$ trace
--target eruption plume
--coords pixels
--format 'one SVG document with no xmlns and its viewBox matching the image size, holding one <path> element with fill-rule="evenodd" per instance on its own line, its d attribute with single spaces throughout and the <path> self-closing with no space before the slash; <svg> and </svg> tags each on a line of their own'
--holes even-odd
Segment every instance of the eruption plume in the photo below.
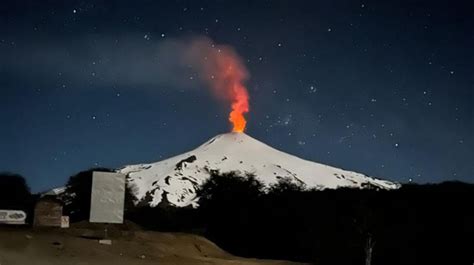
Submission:
<svg viewBox="0 0 474 265">
<path fill-rule="evenodd" d="M 61 72 L 62 76 L 75 82 L 82 82 L 87 72 L 98 73 L 100 77 L 93 81 L 104 87 L 114 87 L 118 83 L 131 87 L 154 88 L 159 85 L 178 89 L 199 87 L 203 84 L 210 89 L 213 95 L 227 104 L 231 110 L 229 118 L 235 132 L 244 132 L 246 125 L 245 113 L 249 112 L 249 97 L 245 83 L 250 76 L 241 59 L 231 46 L 216 44 L 208 37 L 172 38 L 160 39 L 155 43 L 152 38 L 144 40 L 133 38 L 121 38 L 119 42 L 115 37 L 111 39 L 105 37 L 93 40 L 94 46 L 89 45 L 93 41 L 88 38 L 80 38 L 66 44 L 56 45 L 32 42 L 18 48 L 18 53 L 7 53 L 0 49 L 1 69 L 13 74 L 19 72 L 30 75 L 30 79 L 42 78 L 56 72 Z M 89 58 L 108 58 L 100 63 L 91 66 Z M 67 62 L 71 61 L 78 62 L 73 64 Z"/>
<path fill-rule="evenodd" d="M 237 53 L 230 47 L 225 45 L 220 45 L 214 44 L 209 38 L 199 38 L 191 40 L 190 49 L 187 49 L 184 57 L 185 63 L 188 63 L 191 68 L 196 70 L 201 80 L 208 84 L 213 93 L 219 98 L 231 103 L 231 111 L 229 115 L 229 120 L 233 126 L 232 132 L 244 132 L 246 125 L 246 121 L 244 114 L 249 112 L 249 99 L 248 92 L 244 84 L 249 77 L 248 72 Z"/>
</svg>

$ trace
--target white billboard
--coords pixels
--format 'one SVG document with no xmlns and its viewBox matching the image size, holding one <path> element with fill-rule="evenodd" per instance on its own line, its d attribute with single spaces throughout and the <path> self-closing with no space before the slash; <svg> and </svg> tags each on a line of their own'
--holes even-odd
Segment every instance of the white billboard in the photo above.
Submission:
<svg viewBox="0 0 474 265">
<path fill-rule="evenodd" d="M 95 223 L 123 223 L 123 222 L 125 191 L 125 175 L 119 173 L 99 172 L 93 172 L 92 185 L 90 219 L 89 221 Z"/>
<path fill-rule="evenodd" d="M 0 224 L 25 224 L 26 222 L 26 214 L 24 211 L 14 210 L 0 210 Z"/>
</svg>

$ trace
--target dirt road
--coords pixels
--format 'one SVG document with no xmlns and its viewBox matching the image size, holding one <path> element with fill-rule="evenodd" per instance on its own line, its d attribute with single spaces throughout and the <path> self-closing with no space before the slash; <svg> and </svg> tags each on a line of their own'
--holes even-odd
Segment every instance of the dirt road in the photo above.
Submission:
<svg viewBox="0 0 474 265">
<path fill-rule="evenodd" d="M 62 230 L 56 229 L 38 230 L 19 228 L 13 229 L 0 227 L 0 265 L 110 265 L 128 264 L 133 265 L 143 264 L 182 265 L 199 265 L 203 264 L 216 265 L 238 264 L 249 265 L 296 265 L 300 263 L 240 258 L 230 255 L 211 242 L 202 237 L 189 234 L 152 232 L 146 231 L 130 231 L 117 236 L 113 236 L 112 245 L 101 245 L 94 237 L 94 233 L 85 229 L 74 229 Z"/>
</svg>

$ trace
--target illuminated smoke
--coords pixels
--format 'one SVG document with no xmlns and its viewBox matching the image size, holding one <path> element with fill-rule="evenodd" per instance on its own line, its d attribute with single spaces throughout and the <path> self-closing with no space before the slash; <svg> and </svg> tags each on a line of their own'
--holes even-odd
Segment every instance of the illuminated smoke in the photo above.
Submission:
<svg viewBox="0 0 474 265">
<path fill-rule="evenodd" d="M 232 132 L 244 132 L 246 125 L 246 121 L 244 114 L 249 112 L 249 99 L 248 92 L 244 84 L 249 77 L 248 72 L 237 53 L 230 47 L 225 45 L 218 45 L 214 43 L 208 38 L 201 37 L 191 40 L 189 49 L 186 49 L 183 58 L 183 63 L 187 63 L 192 68 L 197 71 L 199 78 L 205 82 L 211 89 L 214 94 L 220 99 L 225 100 L 231 104 L 231 111 L 229 115 L 229 120 L 233 126 Z"/>
</svg>

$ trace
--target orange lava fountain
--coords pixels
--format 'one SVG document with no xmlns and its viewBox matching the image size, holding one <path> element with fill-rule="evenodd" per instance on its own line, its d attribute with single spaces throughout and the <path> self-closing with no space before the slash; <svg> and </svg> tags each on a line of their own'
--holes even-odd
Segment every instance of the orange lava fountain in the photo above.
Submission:
<svg viewBox="0 0 474 265">
<path fill-rule="evenodd" d="M 194 40 L 191 44 L 191 48 L 187 52 L 187 57 L 194 69 L 197 69 L 201 78 L 208 84 L 212 91 L 218 98 L 231 103 L 231 111 L 229 115 L 229 121 L 233 124 L 232 132 L 244 132 L 247 123 L 244 114 L 249 112 L 249 97 L 247 89 L 244 84 L 249 77 L 249 74 L 241 59 L 231 46 L 215 44 L 210 38 L 203 37 Z"/>
<path fill-rule="evenodd" d="M 234 84 L 233 88 L 235 96 L 232 103 L 232 111 L 230 112 L 229 119 L 233 125 L 232 132 L 244 132 L 247 122 L 243 114 L 248 112 L 249 110 L 248 93 L 245 87 L 240 84 Z"/>
</svg>

